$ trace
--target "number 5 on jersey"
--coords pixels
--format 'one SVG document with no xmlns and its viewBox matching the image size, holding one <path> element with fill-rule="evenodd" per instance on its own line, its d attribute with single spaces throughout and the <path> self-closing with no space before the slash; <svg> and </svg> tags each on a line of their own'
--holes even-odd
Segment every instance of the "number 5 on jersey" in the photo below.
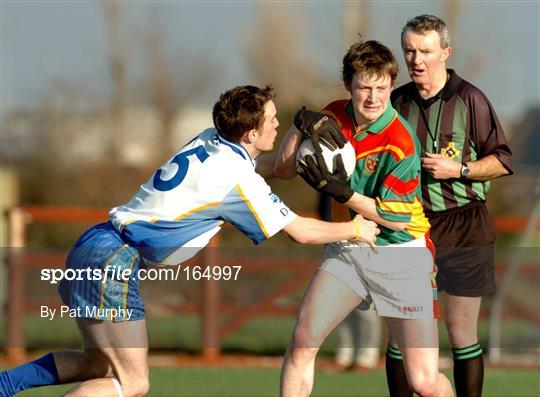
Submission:
<svg viewBox="0 0 540 397">
<path fill-rule="evenodd" d="M 183 152 L 176 155 L 171 162 L 178 165 L 177 171 L 173 177 L 167 180 L 161 179 L 162 169 L 159 169 L 155 174 L 153 180 L 154 188 L 160 191 L 168 191 L 173 189 L 182 183 L 187 173 L 190 164 L 188 157 L 192 155 L 195 155 L 201 163 L 205 161 L 209 156 L 209 155 L 202 145 L 197 147 Z"/>
</svg>

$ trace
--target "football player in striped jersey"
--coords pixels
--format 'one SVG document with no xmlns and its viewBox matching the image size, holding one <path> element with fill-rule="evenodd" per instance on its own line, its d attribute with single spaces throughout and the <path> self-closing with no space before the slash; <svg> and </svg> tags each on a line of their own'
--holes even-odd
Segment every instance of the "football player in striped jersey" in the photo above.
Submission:
<svg viewBox="0 0 540 397">
<path fill-rule="evenodd" d="M 316 116 L 310 113 L 310 120 L 316 124 L 328 117 L 324 123 L 336 123 L 349 142 L 354 146 L 357 158 L 356 169 L 348 182 L 343 169 L 330 173 L 318 153 L 314 158 L 306 157 L 301 175 L 313 188 L 332 197 L 356 213 L 376 222 L 382 231 L 377 238 L 377 251 L 358 243 L 344 241 L 328 245 L 319 270 L 314 276 L 305 294 L 282 370 L 281 391 L 283 396 L 308 396 L 313 386 L 315 356 L 326 336 L 356 307 L 367 309 L 372 302 L 379 316 L 383 317 L 389 330 L 390 340 L 389 351 L 403 354 L 408 383 L 416 393 L 422 396 L 453 396 L 451 383 L 438 369 L 438 339 L 436 319 L 439 315 L 432 244 L 428 234 L 430 226 L 423 212 L 420 187 L 420 151 L 416 136 L 408 124 L 390 104 L 390 94 L 399 69 L 398 63 L 388 48 L 377 41 L 365 41 L 352 45 L 343 59 L 343 83 L 351 98 L 331 102 Z M 287 178 L 296 175 L 294 154 L 303 135 L 302 130 L 307 123 L 296 123 L 291 129 L 282 145 L 276 166 L 276 175 Z"/>
</svg>

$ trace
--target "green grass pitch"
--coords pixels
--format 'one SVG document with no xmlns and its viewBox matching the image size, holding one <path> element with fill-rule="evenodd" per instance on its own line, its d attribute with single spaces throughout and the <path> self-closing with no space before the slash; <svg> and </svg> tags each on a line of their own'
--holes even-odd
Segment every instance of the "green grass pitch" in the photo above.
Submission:
<svg viewBox="0 0 540 397">
<path fill-rule="evenodd" d="M 148 396 L 211 397 L 231 396 L 239 397 L 278 396 L 279 369 L 243 368 L 188 367 L 184 368 L 151 368 L 151 390 Z M 222 347 L 225 352 L 280 357 L 284 354 L 294 323 L 294 318 L 262 318 L 253 320 L 222 342 Z M 367 396 L 374 397 L 387 395 L 385 374 L 382 369 L 367 373 L 337 373 L 322 369 L 317 371 L 313 396 Z M 197 317 L 193 316 L 148 319 L 150 345 L 156 349 L 164 349 L 169 352 L 179 349 L 185 354 L 195 354 L 199 348 L 200 331 Z M 502 370 L 487 367 L 485 376 L 484 397 L 540 397 L 540 374 L 538 370 Z M 26 335 L 30 346 L 42 352 L 61 349 L 65 347 L 76 348 L 80 347 L 80 337 L 73 321 L 68 319 L 61 321 L 45 321 L 34 318 L 26 318 Z M 36 389 L 21 393 L 21 397 L 60 396 L 72 386 L 57 386 Z M 336 339 L 334 333 L 328 339 L 321 350 L 320 357 L 329 360 L 333 356 Z M 519 335 L 523 332 L 522 327 L 515 322 L 506 333 Z M 480 327 L 480 335 L 484 345 L 487 340 L 487 326 L 483 322 Z M 449 348 L 445 332 L 441 332 L 441 346 Z M 452 373 L 445 372 L 450 378 Z M 442 353 L 448 355 L 448 350 Z"/>
<path fill-rule="evenodd" d="M 155 368 L 151 370 L 151 390 L 148 396 L 209 397 L 261 397 L 278 395 L 279 369 L 227 368 L 215 368 L 195 367 L 193 368 Z M 367 373 L 339 373 L 323 371 L 317 371 L 314 390 L 312 396 L 324 397 L 353 396 L 367 396 L 374 397 L 387 395 L 385 375 L 383 370 L 377 370 Z M 540 375 L 538 371 L 530 370 L 509 370 L 487 369 L 485 378 L 484 397 L 535 397 L 540 395 Z M 59 396 L 70 388 L 67 386 L 56 386 L 31 390 L 20 394 L 21 397 Z"/>
</svg>

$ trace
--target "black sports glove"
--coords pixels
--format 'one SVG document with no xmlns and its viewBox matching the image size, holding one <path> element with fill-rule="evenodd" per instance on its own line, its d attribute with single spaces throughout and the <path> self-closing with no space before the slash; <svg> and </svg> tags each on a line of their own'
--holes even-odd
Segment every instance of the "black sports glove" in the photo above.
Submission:
<svg viewBox="0 0 540 397">
<path fill-rule="evenodd" d="M 302 132 L 305 138 L 311 137 L 316 153 L 323 152 L 319 145 L 319 139 L 325 143 L 330 149 L 335 150 L 344 146 L 347 141 L 340 128 L 334 120 L 322 113 L 308 110 L 303 106 L 295 115 L 294 124 L 298 130 Z"/>
<path fill-rule="evenodd" d="M 336 168 L 333 174 L 329 172 L 321 153 L 315 153 L 315 158 L 311 155 L 304 156 L 304 161 L 300 161 L 299 164 L 302 169 L 300 175 L 311 187 L 320 192 L 327 193 L 340 203 L 344 203 L 350 199 L 354 192 L 349 188 L 347 181 L 347 177 L 343 162 L 340 153 L 335 158 Z"/>
</svg>

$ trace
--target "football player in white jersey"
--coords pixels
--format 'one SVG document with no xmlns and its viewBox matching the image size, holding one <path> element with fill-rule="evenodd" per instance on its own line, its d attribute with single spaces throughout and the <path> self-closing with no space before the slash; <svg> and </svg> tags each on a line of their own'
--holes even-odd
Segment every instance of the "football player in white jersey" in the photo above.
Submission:
<svg viewBox="0 0 540 397">
<path fill-rule="evenodd" d="M 143 396 L 149 391 L 147 352 L 148 345 L 143 303 L 138 291 L 139 281 L 137 274 L 139 267 L 154 264 L 177 265 L 195 255 L 227 221 L 248 236 L 256 245 L 282 230 L 297 242 L 304 244 L 319 244 L 356 238 L 372 246 L 379 231 L 375 223 L 358 216 L 351 222 L 329 223 L 296 215 L 273 192 L 254 168 L 271 177 L 274 157 L 266 156 L 256 160 L 260 153 L 272 150 L 277 133 L 278 122 L 271 87 L 238 86 L 222 94 L 213 109 L 214 128 L 205 130 L 179 151 L 148 180 L 128 203 L 112 209 L 109 221 L 95 226 L 81 236 L 69 253 L 65 268 L 98 270 L 104 274 L 131 274 L 129 278 L 116 277 L 94 280 L 62 280 L 59 290 L 63 303 L 78 314 L 76 320 L 84 341 L 84 352 L 62 351 L 47 354 L 39 359 L 0 374 L 0 396 L 10 396 L 32 387 L 73 382 L 82 382 L 65 396 Z M 98 309 L 126 308 L 111 318 L 112 311 Z"/>
</svg>

